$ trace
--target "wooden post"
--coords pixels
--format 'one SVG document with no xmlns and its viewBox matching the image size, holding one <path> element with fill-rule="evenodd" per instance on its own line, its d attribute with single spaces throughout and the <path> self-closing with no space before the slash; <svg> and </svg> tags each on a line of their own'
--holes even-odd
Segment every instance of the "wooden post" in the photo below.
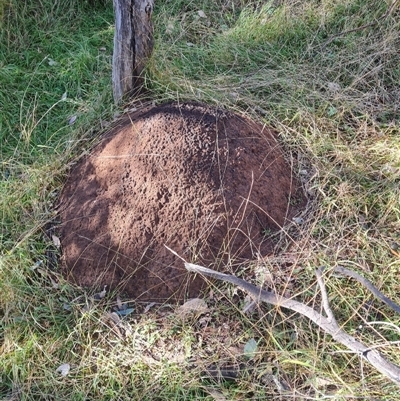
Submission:
<svg viewBox="0 0 400 401">
<path fill-rule="evenodd" d="M 143 82 L 142 73 L 146 63 L 151 54 L 153 47 L 153 28 L 151 20 L 151 16 L 154 5 L 154 0 L 114 0 L 115 24 L 114 46 L 112 70 L 113 96 L 116 103 L 120 102 L 125 97 L 129 97 L 140 92 L 143 86 Z"/>
</svg>

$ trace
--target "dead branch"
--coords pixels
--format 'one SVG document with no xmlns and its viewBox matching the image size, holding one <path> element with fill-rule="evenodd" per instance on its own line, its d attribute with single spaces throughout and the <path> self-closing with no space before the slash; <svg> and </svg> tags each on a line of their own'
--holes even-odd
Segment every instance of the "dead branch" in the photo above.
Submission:
<svg viewBox="0 0 400 401">
<path fill-rule="evenodd" d="M 395 303 L 390 299 L 383 294 L 367 279 L 355 272 L 351 270 L 347 269 L 342 266 L 336 266 L 333 271 L 338 273 L 355 279 L 366 288 L 370 291 L 379 299 L 395 311 L 395 312 L 400 313 L 400 306 Z"/>
<path fill-rule="evenodd" d="M 189 272 L 201 274 L 215 279 L 234 284 L 254 297 L 258 300 L 280 307 L 284 307 L 307 317 L 323 330 L 329 334 L 338 342 L 357 354 L 376 368 L 379 372 L 387 377 L 400 386 L 400 367 L 385 359 L 377 350 L 373 349 L 358 341 L 338 326 L 329 305 L 326 290 L 322 278 L 322 272 L 320 269 L 317 274 L 318 282 L 321 289 L 325 311 L 328 315 L 328 319 L 314 309 L 300 302 L 281 296 L 269 291 L 264 290 L 250 283 L 235 276 L 222 273 L 194 264 L 188 263 L 174 251 L 167 247 L 172 252 L 184 261 L 185 267 Z"/>
</svg>

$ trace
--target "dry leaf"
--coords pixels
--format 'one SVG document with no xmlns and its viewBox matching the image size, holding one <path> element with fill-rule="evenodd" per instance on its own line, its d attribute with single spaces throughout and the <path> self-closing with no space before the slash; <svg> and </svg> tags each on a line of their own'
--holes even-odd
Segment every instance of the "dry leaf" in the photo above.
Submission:
<svg viewBox="0 0 400 401">
<path fill-rule="evenodd" d="M 116 299 L 117 303 L 117 306 L 119 310 L 122 310 L 123 309 L 123 305 L 120 297 L 118 295 L 117 297 L 117 301 Z"/>
<path fill-rule="evenodd" d="M 99 300 L 103 299 L 106 295 L 106 289 L 107 285 L 105 285 L 103 291 L 100 292 L 95 294 L 93 297 L 95 300 Z"/>
<path fill-rule="evenodd" d="M 257 302 L 256 302 L 248 295 L 247 295 L 244 300 L 244 303 L 242 311 L 245 314 L 251 315 L 255 310 L 257 306 Z"/>
<path fill-rule="evenodd" d="M 112 312 L 106 315 L 115 323 L 118 324 L 122 321 L 121 320 L 118 314 L 114 312 Z"/>
<path fill-rule="evenodd" d="M 43 276 L 48 276 L 48 272 L 44 269 L 40 268 L 35 269 Z"/>
<path fill-rule="evenodd" d="M 195 298 L 189 300 L 182 305 L 177 309 L 177 314 L 181 316 L 183 316 L 191 313 L 194 312 L 199 314 L 208 312 L 209 310 L 206 303 L 203 299 Z"/>
<path fill-rule="evenodd" d="M 166 34 L 172 34 L 174 30 L 174 24 L 171 20 L 167 25 L 166 30 Z"/>
<path fill-rule="evenodd" d="M 106 289 L 107 285 L 105 285 L 103 289 L 99 294 L 99 296 L 101 299 L 105 297 L 106 293 Z"/>
<path fill-rule="evenodd" d="M 52 284 L 52 287 L 55 289 L 59 289 L 59 284 L 54 280 L 50 277 L 49 277 Z"/>
<path fill-rule="evenodd" d="M 334 385 L 335 385 L 335 382 L 329 378 L 317 377 L 315 379 L 315 386 L 319 389 L 320 389 L 327 386 Z"/>
<path fill-rule="evenodd" d="M 77 115 L 72 116 L 69 120 L 68 123 L 70 125 L 74 124 L 77 119 Z"/>
<path fill-rule="evenodd" d="M 65 101 L 67 98 L 67 92 L 64 92 L 61 98 L 61 101 Z"/>
<path fill-rule="evenodd" d="M 210 388 L 205 388 L 205 389 L 210 396 L 216 401 L 227 401 L 227 400 L 224 395 L 220 392 L 214 389 Z"/>
<path fill-rule="evenodd" d="M 303 224 L 304 223 L 304 219 L 300 217 L 294 217 L 293 216 L 292 221 L 299 225 Z"/>
<path fill-rule="evenodd" d="M 243 349 L 242 347 L 234 346 L 230 346 L 228 349 L 228 350 L 232 356 L 237 357 L 239 357 L 243 355 Z"/>
<path fill-rule="evenodd" d="M 134 312 L 134 308 L 124 308 L 126 309 L 118 310 L 115 312 L 113 312 L 120 316 L 126 316 Z"/>
<path fill-rule="evenodd" d="M 273 375 L 272 377 L 275 384 L 279 392 L 281 393 L 285 392 L 290 391 L 290 387 L 288 383 L 286 383 L 283 379 L 279 379 L 276 375 Z"/>
<path fill-rule="evenodd" d="M 341 90 L 341 86 L 338 84 L 334 82 L 328 82 L 327 87 L 330 92 L 335 93 L 339 92 Z"/>
<path fill-rule="evenodd" d="M 121 338 L 123 338 L 123 332 L 124 328 L 121 320 L 117 313 L 115 312 L 107 313 L 106 311 L 103 316 L 103 321 L 109 325 L 109 326 L 114 332 L 117 335 Z"/>
<path fill-rule="evenodd" d="M 56 369 L 56 373 L 60 373 L 62 375 L 60 376 L 65 376 L 69 373 L 70 369 L 70 365 L 69 363 L 65 363 L 61 365 Z"/>
<path fill-rule="evenodd" d="M 32 266 L 32 268 L 30 269 L 34 270 L 36 269 L 43 264 L 43 261 L 39 260 Z"/>
<path fill-rule="evenodd" d="M 209 316 L 204 316 L 199 319 L 198 323 L 201 328 L 206 327 L 207 327 L 210 322 L 211 322 L 212 318 Z"/>
<path fill-rule="evenodd" d="M 154 302 L 152 302 L 148 304 L 144 310 L 143 313 L 147 313 L 150 309 L 152 307 L 157 304 Z"/>
<path fill-rule="evenodd" d="M 53 235 L 52 236 L 53 244 L 58 248 L 60 248 L 61 244 L 60 240 L 57 236 Z"/>
<path fill-rule="evenodd" d="M 250 359 L 254 357 L 257 351 L 258 346 L 256 340 L 253 338 L 252 338 L 245 344 L 244 349 L 244 354 Z"/>
<path fill-rule="evenodd" d="M 196 13 L 198 14 L 200 18 L 207 18 L 207 17 L 203 10 L 200 10 Z"/>
</svg>

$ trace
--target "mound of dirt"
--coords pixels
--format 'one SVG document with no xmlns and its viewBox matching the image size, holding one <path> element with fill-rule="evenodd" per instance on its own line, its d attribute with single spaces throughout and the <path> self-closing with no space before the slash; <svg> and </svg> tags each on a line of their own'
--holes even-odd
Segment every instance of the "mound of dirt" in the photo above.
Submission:
<svg viewBox="0 0 400 401">
<path fill-rule="evenodd" d="M 304 199 L 272 131 L 262 125 L 226 111 L 203 105 L 191 103 L 181 104 L 170 103 L 145 109 L 124 117 L 116 127 L 104 137 L 89 155 L 81 159 L 72 169 L 60 197 L 59 209 L 62 223 L 60 234 L 63 253 L 63 268 L 67 277 L 82 286 L 109 286 L 123 290 L 136 299 L 161 301 L 197 296 L 204 283 L 200 277 L 193 277 L 185 272 L 182 261 L 166 249 L 165 244 L 190 262 L 207 266 L 237 262 L 268 254 L 274 245 L 269 236 L 275 232 L 303 206 Z"/>
</svg>

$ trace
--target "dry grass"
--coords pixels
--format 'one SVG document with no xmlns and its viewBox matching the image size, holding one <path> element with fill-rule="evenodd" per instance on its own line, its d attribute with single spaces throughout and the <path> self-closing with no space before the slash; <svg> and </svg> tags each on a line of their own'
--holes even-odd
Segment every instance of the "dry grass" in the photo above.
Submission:
<svg viewBox="0 0 400 401">
<path fill-rule="evenodd" d="M 92 295 L 65 282 L 55 267 L 45 268 L 46 254 L 57 252 L 45 232 L 45 223 L 54 218 L 54 194 L 62 184 L 67 164 L 83 148 L 88 148 L 99 120 L 112 118 L 109 62 L 112 37 L 112 14 L 110 4 L 92 9 L 85 3 L 70 0 L 68 10 L 77 18 L 69 31 L 64 30 L 65 10 L 46 2 L 28 2 L 23 8 L 9 0 L 2 15 L 0 66 L 2 116 L 0 120 L 1 155 L 0 176 L 0 398 L 7 400 L 108 400 L 139 399 L 146 400 L 341 399 L 400 400 L 398 388 L 361 361 L 359 356 L 346 352 L 306 320 L 283 310 L 262 305 L 251 314 L 243 314 L 245 294 L 229 286 L 212 286 L 204 296 L 210 310 L 204 315 L 179 318 L 172 304 L 144 312 L 146 306 L 129 302 L 136 310 L 121 322 L 110 319 L 118 294 L 109 294 L 100 301 L 91 301 Z M 178 2 L 158 2 L 155 13 L 156 49 L 146 78 L 153 95 L 159 99 L 191 99 L 214 103 L 249 115 L 275 127 L 310 198 L 303 224 L 286 228 L 280 239 L 282 256 L 251 263 L 240 271 L 240 277 L 259 280 L 281 292 L 319 308 L 320 298 L 313 271 L 318 266 L 344 265 L 368 277 L 381 291 L 399 303 L 400 185 L 399 105 L 400 99 L 399 4 L 383 19 L 390 3 L 372 0 L 246 2 L 242 1 Z M 351 280 L 332 276 L 327 281 L 331 305 L 340 324 L 358 338 L 376 346 L 391 360 L 399 365 L 399 317 Z M 239 377 L 232 381 L 212 380 L 205 371 L 213 364 L 221 369 L 232 364 Z M 243 355 L 243 346 L 253 337 L 259 345 L 252 360 Z M 62 377 L 54 371 L 66 361 L 72 366 L 69 375 Z M 67 89 L 68 100 L 49 111 Z M 75 126 L 67 123 L 72 115 L 79 115 Z M 47 63 L 49 57 L 59 63 L 56 69 Z"/>
</svg>

